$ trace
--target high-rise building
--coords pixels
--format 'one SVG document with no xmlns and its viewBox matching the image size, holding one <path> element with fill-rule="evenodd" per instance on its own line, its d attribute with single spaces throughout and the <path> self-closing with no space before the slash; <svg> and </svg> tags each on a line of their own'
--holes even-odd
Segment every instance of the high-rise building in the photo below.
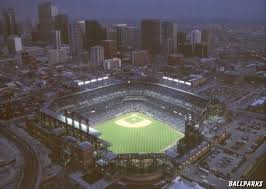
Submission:
<svg viewBox="0 0 266 189">
<path fill-rule="evenodd" d="M 195 51 L 193 52 L 194 56 L 195 56 L 203 58 L 204 57 L 208 57 L 208 44 L 206 43 L 198 43 L 197 45 L 196 43 L 193 50 Z"/>
<path fill-rule="evenodd" d="M 132 26 L 126 26 L 128 27 L 124 27 L 121 32 L 122 42 L 123 46 L 131 48 L 136 49 L 140 48 L 140 31 L 138 27 Z"/>
<path fill-rule="evenodd" d="M 172 38 L 167 38 L 169 39 L 165 39 L 163 42 L 163 45 L 162 50 L 164 55 L 169 56 L 170 54 L 174 54 L 176 53 L 177 45 L 176 40 L 175 40 Z"/>
<path fill-rule="evenodd" d="M 157 54 L 160 53 L 161 45 L 161 26 L 160 21 L 156 20 L 143 20 L 141 23 L 141 34 L 142 44 L 142 48 L 149 51 L 149 53 L 153 54 Z"/>
<path fill-rule="evenodd" d="M 117 30 L 116 29 L 111 27 L 107 27 L 105 31 L 106 33 L 106 39 L 109 40 L 113 40 L 117 42 Z"/>
<path fill-rule="evenodd" d="M 40 35 L 41 41 L 45 42 L 49 42 L 51 38 L 51 33 L 54 29 L 54 25 L 55 17 L 56 16 L 58 11 L 56 6 L 55 6 L 50 2 L 46 2 L 39 4 L 38 11 L 39 19 Z"/>
<path fill-rule="evenodd" d="M 83 21 L 79 21 L 72 23 L 69 28 L 70 28 L 70 42 L 71 52 L 72 56 L 79 56 L 81 52 L 82 52 L 85 47 L 85 39 L 84 41 L 85 35 L 85 22 Z"/>
<path fill-rule="evenodd" d="M 124 45 L 123 42 L 123 36 L 124 30 L 127 26 L 127 24 L 119 24 L 115 25 L 115 26 L 117 37 L 116 36 L 117 40 L 117 47 L 119 48 L 123 46 Z"/>
<path fill-rule="evenodd" d="M 201 43 L 201 31 L 199 30 L 193 30 L 190 35 L 190 40 L 191 44 L 194 44 L 192 45 L 196 44 Z"/>
<path fill-rule="evenodd" d="M 61 33 L 61 35 L 62 43 L 67 44 L 69 43 L 69 25 L 68 16 L 64 14 L 60 14 L 56 16 L 55 17 L 55 29 L 60 31 Z"/>
<path fill-rule="evenodd" d="M 86 33 L 86 45 L 87 49 L 89 49 L 94 46 L 99 45 L 101 41 L 105 39 L 104 29 L 102 27 L 97 21 L 93 20 L 87 20 L 85 21 Z"/>
<path fill-rule="evenodd" d="M 202 42 L 208 43 L 209 41 L 209 31 L 207 30 L 202 30 L 201 39 Z"/>
<path fill-rule="evenodd" d="M 101 43 L 101 44 L 104 48 L 104 55 L 105 59 L 107 59 L 114 58 L 117 52 L 117 46 L 116 41 L 112 40 L 103 40 Z"/>
<path fill-rule="evenodd" d="M 176 53 L 177 41 L 177 24 L 173 22 L 167 22 L 165 21 L 161 23 L 161 33 L 162 41 L 162 49 L 164 54 L 167 55 L 174 53 Z"/>
<path fill-rule="evenodd" d="M 54 49 L 60 49 L 61 47 L 61 31 L 57 30 L 53 30 L 55 31 L 52 31 L 52 42 Z"/>
<path fill-rule="evenodd" d="M 9 36 L 7 40 L 7 44 L 9 51 L 11 54 L 15 54 L 22 51 L 23 47 L 22 46 L 22 42 L 20 37 L 14 36 Z"/>
<path fill-rule="evenodd" d="M 12 8 L 7 8 L 9 9 L 4 9 L 3 12 L 3 33 L 5 37 L 9 36 L 10 35 L 16 35 L 17 33 L 17 26 L 15 14 L 15 10 Z"/>
<path fill-rule="evenodd" d="M 184 32 L 177 32 L 177 44 L 184 44 L 186 41 L 186 33 Z"/>
<path fill-rule="evenodd" d="M 103 47 L 98 45 L 98 46 L 91 47 L 90 55 L 91 63 L 91 64 L 98 65 L 102 65 L 104 60 L 104 49 Z"/>
</svg>

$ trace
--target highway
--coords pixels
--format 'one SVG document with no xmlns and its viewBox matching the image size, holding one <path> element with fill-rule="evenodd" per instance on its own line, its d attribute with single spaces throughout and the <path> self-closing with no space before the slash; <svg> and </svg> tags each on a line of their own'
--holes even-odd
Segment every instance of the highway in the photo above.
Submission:
<svg viewBox="0 0 266 189">
<path fill-rule="evenodd" d="M 0 133 L 9 140 L 14 143 L 21 152 L 23 155 L 24 161 L 23 172 L 20 179 L 18 186 L 18 188 L 23 189 L 37 189 L 38 187 L 37 179 L 38 175 L 38 171 L 39 167 L 38 160 L 35 153 L 28 143 L 27 143 L 22 139 L 15 135 L 11 130 L 6 127 L 3 127 L 0 123 Z"/>
</svg>

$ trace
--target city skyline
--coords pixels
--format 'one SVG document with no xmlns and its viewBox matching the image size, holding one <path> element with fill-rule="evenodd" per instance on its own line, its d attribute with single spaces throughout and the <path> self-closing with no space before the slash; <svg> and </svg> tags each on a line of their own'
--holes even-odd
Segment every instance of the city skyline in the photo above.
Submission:
<svg viewBox="0 0 266 189">
<path fill-rule="evenodd" d="M 16 0 L 0 0 L 0 188 L 17 189 L 166 189 L 212 189 L 261 187 L 265 186 L 266 147 L 266 33 L 265 0 Z"/>
<path fill-rule="evenodd" d="M 84 19 L 89 18 L 96 19 L 94 18 L 103 19 L 131 19 L 154 18 L 180 20 L 197 20 L 204 21 L 223 20 L 235 22 L 237 21 L 256 22 L 260 22 L 265 23 L 265 2 L 262 0 L 251 1 L 247 0 L 224 1 L 216 0 L 205 0 L 201 1 L 191 0 L 186 1 L 182 0 L 177 1 L 167 0 L 162 1 L 160 0 L 125 1 L 119 0 L 103 0 L 97 1 L 93 0 L 89 1 L 84 1 L 78 0 L 74 2 L 69 0 L 64 1 L 52 0 L 52 1 L 58 8 L 60 12 L 67 14 L 73 19 Z M 39 3 L 46 1 L 35 0 L 31 0 L 24 2 L 13 0 L 0 0 L 1 8 L 6 8 L 11 7 L 16 9 L 18 20 L 22 20 L 31 18 L 37 21 L 37 8 Z M 149 7 L 149 12 L 145 9 Z"/>
</svg>

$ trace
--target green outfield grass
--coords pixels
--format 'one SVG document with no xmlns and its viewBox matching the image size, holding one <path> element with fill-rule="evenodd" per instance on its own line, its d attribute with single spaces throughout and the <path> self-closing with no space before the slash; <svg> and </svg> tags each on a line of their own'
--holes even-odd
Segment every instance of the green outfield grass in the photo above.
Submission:
<svg viewBox="0 0 266 189">
<path fill-rule="evenodd" d="M 151 116 L 141 113 L 132 112 L 130 113 L 124 114 L 113 119 L 100 124 L 95 128 L 103 134 L 100 137 L 100 138 L 109 142 L 113 145 L 109 148 L 114 152 L 117 153 L 138 153 L 145 152 L 143 153 L 156 152 L 162 152 L 168 147 L 172 146 L 176 142 L 182 138 L 183 138 L 184 134 L 176 130 L 164 123 L 155 119 Z"/>
</svg>

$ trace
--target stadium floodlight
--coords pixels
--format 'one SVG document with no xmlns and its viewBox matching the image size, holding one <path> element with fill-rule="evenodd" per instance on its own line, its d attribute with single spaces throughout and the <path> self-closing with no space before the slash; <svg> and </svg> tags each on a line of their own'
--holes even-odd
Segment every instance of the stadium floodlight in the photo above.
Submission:
<svg viewBox="0 0 266 189">
<path fill-rule="evenodd" d="M 191 86 L 191 83 L 189 82 L 185 82 L 185 84 Z"/>
<path fill-rule="evenodd" d="M 164 76 L 161 78 L 165 79 L 169 79 L 167 77 Z"/>
<path fill-rule="evenodd" d="M 103 77 L 103 81 L 104 80 L 108 79 L 108 77 Z"/>
<path fill-rule="evenodd" d="M 177 114 L 177 111 L 173 111 L 173 113 Z"/>
<path fill-rule="evenodd" d="M 92 83 L 98 81 L 96 79 L 92 79 L 91 81 Z"/>
<path fill-rule="evenodd" d="M 173 81 L 173 79 L 172 78 L 168 78 L 168 80 Z"/>
<path fill-rule="evenodd" d="M 180 83 L 184 84 L 185 82 L 181 80 L 180 79 Z"/>
<path fill-rule="evenodd" d="M 71 118 L 67 118 L 67 123 L 72 123 L 72 119 Z"/>
<path fill-rule="evenodd" d="M 78 86 L 83 85 L 84 85 L 84 82 L 78 82 Z"/>
<path fill-rule="evenodd" d="M 85 84 L 87 84 L 91 83 L 91 81 L 85 81 Z"/>
<path fill-rule="evenodd" d="M 97 111 L 93 110 L 92 109 L 91 113 L 95 113 Z"/>
<path fill-rule="evenodd" d="M 178 79 L 174 79 L 175 82 L 179 82 L 179 80 Z"/>
<path fill-rule="evenodd" d="M 101 81 L 103 80 L 103 78 L 99 78 L 96 80 Z"/>
</svg>

